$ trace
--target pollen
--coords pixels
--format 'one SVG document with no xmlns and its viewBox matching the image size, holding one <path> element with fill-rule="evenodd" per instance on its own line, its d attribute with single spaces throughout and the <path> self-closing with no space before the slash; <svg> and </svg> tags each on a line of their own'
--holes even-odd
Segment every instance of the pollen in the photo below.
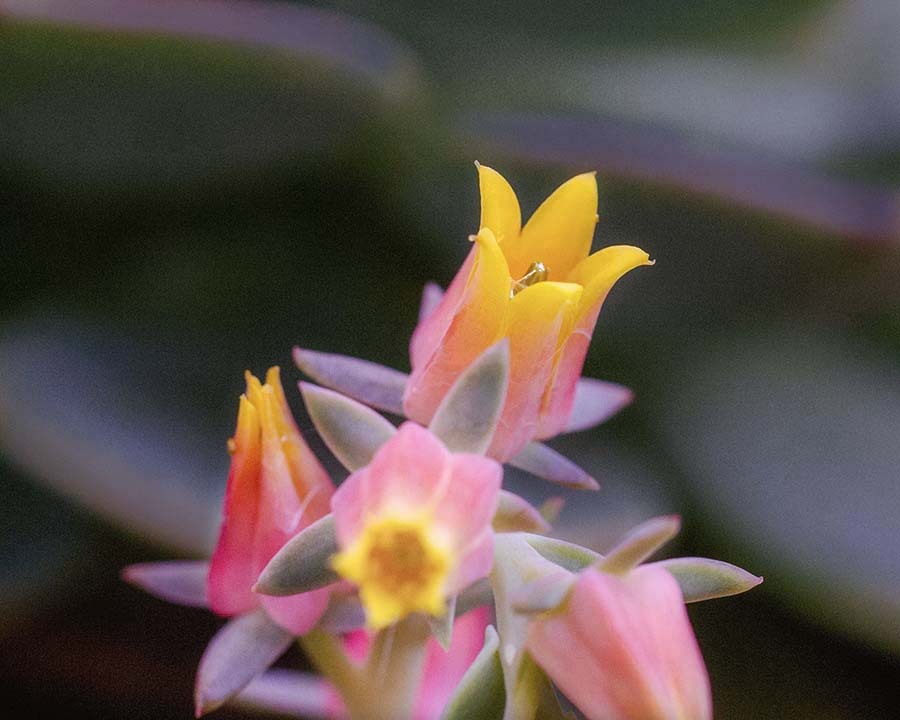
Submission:
<svg viewBox="0 0 900 720">
<path fill-rule="evenodd" d="M 361 600 L 366 610 L 368 623 L 374 629 L 383 628 L 416 611 L 439 616 L 445 609 L 443 590 L 451 565 L 448 551 L 433 535 L 426 519 L 381 518 L 370 522 L 355 543 L 346 550 L 332 557 L 332 565 L 339 574 L 359 586 Z"/>
</svg>

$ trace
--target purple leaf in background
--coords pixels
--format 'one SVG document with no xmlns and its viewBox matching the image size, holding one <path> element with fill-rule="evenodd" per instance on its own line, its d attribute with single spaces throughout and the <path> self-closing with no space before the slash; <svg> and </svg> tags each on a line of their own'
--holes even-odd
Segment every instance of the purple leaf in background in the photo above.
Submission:
<svg viewBox="0 0 900 720">
<path fill-rule="evenodd" d="M 630 389 L 618 384 L 590 378 L 581 378 L 577 383 L 573 408 L 567 425 L 564 432 L 575 432 L 589 429 L 605 422 L 633 402 L 633 394 Z"/>
</svg>

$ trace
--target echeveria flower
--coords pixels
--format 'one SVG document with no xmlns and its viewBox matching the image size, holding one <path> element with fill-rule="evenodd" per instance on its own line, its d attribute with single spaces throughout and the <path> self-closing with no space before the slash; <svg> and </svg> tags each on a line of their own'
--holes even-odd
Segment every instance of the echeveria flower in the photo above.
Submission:
<svg viewBox="0 0 900 720">
<path fill-rule="evenodd" d="M 675 578 L 661 566 L 639 566 L 622 576 L 591 568 L 582 572 L 565 604 L 559 609 L 536 619 L 529 628 L 527 647 L 532 656 L 562 691 L 589 720 L 707 720 L 713 716 L 709 679 L 687 615 L 681 591 Z"/>
<path fill-rule="evenodd" d="M 612 285 L 632 268 L 651 263 L 646 252 L 633 246 L 611 246 L 589 255 L 597 214 L 597 184 L 593 172 L 576 176 L 556 190 L 521 229 L 520 208 L 514 191 L 500 174 L 485 166 L 478 166 L 481 194 L 481 228 L 470 254 L 434 311 L 421 320 L 412 337 L 410 348 L 412 371 L 404 396 L 404 410 L 409 418 L 426 425 L 454 380 L 480 353 L 503 336 L 509 337 L 511 358 L 509 392 L 500 422 L 489 453 L 502 461 L 511 457 L 530 440 L 553 437 L 564 429 L 573 406 L 576 386 L 601 306 Z"/>
<path fill-rule="evenodd" d="M 211 561 L 207 587 L 209 604 L 212 610 L 224 616 L 240 615 L 261 605 L 275 622 L 291 632 L 302 635 L 314 625 L 326 608 L 329 591 L 324 589 L 289 597 L 273 597 L 255 594 L 251 590 L 261 571 L 276 552 L 299 531 L 328 513 L 333 486 L 326 472 L 301 436 L 290 412 L 280 381 L 278 367 L 268 370 L 265 385 L 248 372 L 246 393 L 240 397 L 236 434 L 229 442 L 231 461 L 219 539 Z"/>
<path fill-rule="evenodd" d="M 447 598 L 489 573 L 492 563 L 493 538 L 491 523 L 497 505 L 502 473 L 500 464 L 482 456 L 451 452 L 429 431 L 408 421 L 377 452 L 369 465 L 351 474 L 331 498 L 339 551 L 331 562 L 339 574 L 358 586 L 370 628 L 381 629 L 414 612 L 441 616 Z"/>
</svg>

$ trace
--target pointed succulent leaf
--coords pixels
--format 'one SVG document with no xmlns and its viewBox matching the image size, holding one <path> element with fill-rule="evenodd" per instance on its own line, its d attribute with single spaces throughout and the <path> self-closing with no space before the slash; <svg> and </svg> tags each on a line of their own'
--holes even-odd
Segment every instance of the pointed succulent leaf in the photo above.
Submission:
<svg viewBox="0 0 900 720">
<path fill-rule="evenodd" d="M 432 313 L 440 302 L 444 293 L 440 286 L 433 282 L 429 282 L 424 286 L 419 310 L 418 320 L 420 323 Z"/>
<path fill-rule="evenodd" d="M 694 602 L 739 594 L 749 590 L 763 582 L 763 578 L 752 574 L 741 568 L 725 562 L 706 558 L 694 557 L 685 557 L 664 560 L 654 564 L 661 565 L 673 575 L 680 585 L 685 602 Z"/>
<path fill-rule="evenodd" d="M 623 539 L 601 560 L 597 564 L 599 568 L 607 572 L 618 573 L 625 573 L 638 565 L 655 552 L 679 532 L 681 525 L 680 517 L 674 515 L 657 517 L 646 521 L 629 531 Z"/>
<path fill-rule="evenodd" d="M 261 608 L 252 612 L 233 618 L 212 638 L 201 659 L 195 683 L 195 709 L 198 717 L 219 707 L 245 688 L 251 681 L 270 667 L 285 651 L 294 639 L 293 635 L 273 622 Z"/>
<path fill-rule="evenodd" d="M 546 533 L 550 531 L 551 527 L 538 510 L 521 497 L 509 491 L 501 490 L 499 496 L 499 500 L 492 524 L 494 532 L 513 532 L 520 531 L 538 533 Z"/>
<path fill-rule="evenodd" d="M 532 581 L 525 584 L 515 592 L 509 603 L 516 612 L 528 614 L 547 612 L 555 610 L 564 602 L 576 579 L 576 575 L 561 568 L 557 568 L 557 571 L 543 575 Z"/>
<path fill-rule="evenodd" d="M 493 600 L 493 593 L 489 581 L 485 578 L 472 584 L 457 596 L 456 601 L 456 615 L 459 617 L 476 608 L 492 604 Z"/>
<path fill-rule="evenodd" d="M 553 538 L 537 535 L 526 535 L 527 543 L 544 558 L 571 572 L 579 572 L 601 560 L 602 556 L 593 551 L 576 544 Z"/>
<path fill-rule="evenodd" d="M 322 677 L 292 670 L 277 668 L 269 670 L 252 681 L 232 702 L 232 706 L 280 716 L 311 718 L 333 718 L 335 709 L 334 693 Z"/>
<path fill-rule="evenodd" d="M 548 481 L 562 486 L 577 489 L 596 490 L 600 487 L 597 481 L 581 468 L 548 446 L 538 442 L 530 442 L 515 456 L 509 461 L 511 465 Z"/>
<path fill-rule="evenodd" d="M 295 347 L 293 351 L 294 362 L 302 372 L 320 384 L 372 407 L 397 415 L 403 415 L 402 398 L 408 376 L 400 371 L 365 360 L 337 354 L 325 353 Z"/>
<path fill-rule="evenodd" d="M 452 597 L 447 603 L 444 613 L 439 617 L 428 615 L 427 620 L 431 633 L 446 652 L 449 648 L 452 637 L 453 626 L 456 615 L 456 609 L 457 597 Z"/>
<path fill-rule="evenodd" d="M 441 716 L 442 720 L 466 720 L 477 717 L 481 720 L 502 720 L 505 707 L 505 696 L 503 672 L 499 656 L 499 638 L 493 626 L 487 626 L 485 634 L 485 641 L 482 649 L 463 677 Z"/>
<path fill-rule="evenodd" d="M 543 502 L 539 509 L 540 514 L 548 524 L 553 525 L 557 520 L 561 512 L 565 505 L 565 499 L 558 496 L 548 498 Z"/>
<path fill-rule="evenodd" d="M 453 452 L 483 454 L 489 447 L 505 401 L 509 372 L 509 345 L 507 339 L 503 339 L 489 348 L 464 371 L 454 383 L 436 411 L 429 428 Z"/>
<path fill-rule="evenodd" d="M 333 515 L 329 514 L 311 524 L 290 540 L 275 554 L 260 574 L 252 591 L 267 595 L 278 596 L 294 595 L 323 587 L 339 580 L 338 575 L 331 569 L 330 558 L 338 552 Z"/>
<path fill-rule="evenodd" d="M 357 594 L 349 594 L 345 595 L 333 593 L 329 601 L 329 605 L 317 624 L 317 628 L 334 635 L 344 634 L 356 630 L 364 628 L 366 624 L 365 611 Z"/>
<path fill-rule="evenodd" d="M 367 465 L 377 450 L 395 433 L 396 429 L 390 422 L 373 410 L 350 398 L 328 389 L 301 382 L 300 389 L 309 414 L 320 436 L 334 455 L 348 470 L 353 471 Z"/>
<path fill-rule="evenodd" d="M 135 564 L 127 567 L 122 571 L 122 578 L 127 582 L 162 600 L 183 606 L 208 608 L 208 601 L 206 587 L 209 563 L 205 561 L 166 561 Z"/>
<path fill-rule="evenodd" d="M 621 385 L 590 378 L 582 378 L 577 383 L 573 408 L 564 432 L 575 432 L 589 429 L 605 422 L 633 402 L 633 394 L 630 389 Z"/>
</svg>

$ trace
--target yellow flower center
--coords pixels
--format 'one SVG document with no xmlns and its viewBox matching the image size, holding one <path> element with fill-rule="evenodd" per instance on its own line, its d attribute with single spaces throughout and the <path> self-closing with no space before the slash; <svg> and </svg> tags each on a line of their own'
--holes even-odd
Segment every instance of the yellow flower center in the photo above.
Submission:
<svg viewBox="0 0 900 720">
<path fill-rule="evenodd" d="M 343 577 L 359 586 L 361 600 L 366 610 L 368 623 L 374 630 L 385 627 L 416 611 L 440 616 L 445 608 L 443 590 L 451 565 L 449 552 L 430 530 L 427 518 L 402 518 L 390 517 L 371 520 L 352 546 L 332 557 L 332 566 Z"/>
</svg>

